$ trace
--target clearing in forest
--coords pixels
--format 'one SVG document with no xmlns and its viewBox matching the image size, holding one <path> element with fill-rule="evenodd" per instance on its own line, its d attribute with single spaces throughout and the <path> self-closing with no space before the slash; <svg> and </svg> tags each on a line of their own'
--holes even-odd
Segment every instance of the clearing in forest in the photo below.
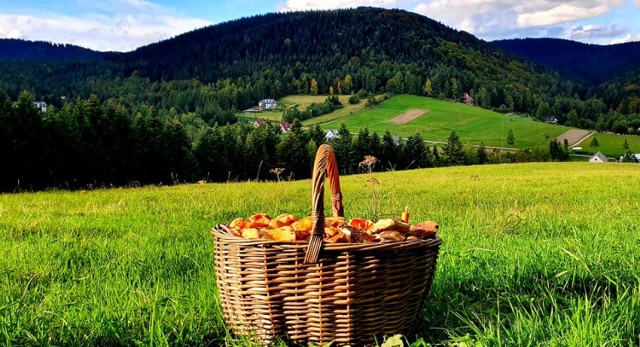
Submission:
<svg viewBox="0 0 640 347">
<path fill-rule="evenodd" d="M 562 144 L 566 138 L 569 146 L 573 146 L 579 143 L 585 138 L 590 135 L 592 131 L 586 130 L 576 129 L 572 129 L 563 133 L 556 138 L 557 141 Z"/>
<path fill-rule="evenodd" d="M 413 120 L 428 112 L 429 112 L 429 110 L 417 109 L 411 109 L 407 111 L 388 121 L 388 123 L 395 124 L 404 124 L 408 123 Z"/>
</svg>

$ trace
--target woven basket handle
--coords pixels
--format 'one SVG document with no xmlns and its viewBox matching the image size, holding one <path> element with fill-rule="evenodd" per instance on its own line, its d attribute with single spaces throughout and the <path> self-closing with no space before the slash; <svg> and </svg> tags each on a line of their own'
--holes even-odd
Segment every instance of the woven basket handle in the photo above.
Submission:
<svg viewBox="0 0 640 347">
<path fill-rule="evenodd" d="M 330 145 L 324 144 L 319 147 L 315 158 L 313 171 L 312 184 L 312 215 L 313 219 L 312 230 L 312 236 L 309 245 L 309 249 L 312 249 L 311 244 L 319 237 L 324 237 L 324 226 L 325 222 L 324 209 L 324 191 L 325 175 L 328 177 L 331 190 L 332 214 L 335 217 L 344 217 L 344 211 L 342 203 L 342 196 L 340 186 L 338 168 L 333 149 Z"/>
</svg>

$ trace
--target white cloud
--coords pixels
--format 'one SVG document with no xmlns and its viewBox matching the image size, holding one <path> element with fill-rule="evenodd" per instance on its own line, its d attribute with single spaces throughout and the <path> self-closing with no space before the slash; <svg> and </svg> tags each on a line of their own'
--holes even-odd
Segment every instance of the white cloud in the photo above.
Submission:
<svg viewBox="0 0 640 347">
<path fill-rule="evenodd" d="M 281 11 L 314 10 L 344 8 L 353 8 L 361 6 L 365 6 L 389 8 L 398 7 L 398 0 L 288 0 L 278 8 Z"/>
<path fill-rule="evenodd" d="M 519 27 L 545 26 L 571 22 L 578 20 L 596 17 L 609 11 L 610 7 L 606 4 L 602 4 L 594 7 L 589 7 L 581 6 L 581 4 L 560 4 L 560 5 L 545 9 L 529 13 L 520 13 L 517 18 L 517 23 Z"/>
<path fill-rule="evenodd" d="M 553 26 L 574 26 L 576 21 L 597 17 L 609 11 L 615 6 L 624 5 L 625 0 L 531 0 L 527 1 L 515 0 L 423 0 L 415 6 L 414 11 L 435 19 L 449 26 L 470 32 L 481 37 L 489 39 L 507 36 L 511 33 L 533 31 L 543 33 L 549 31 L 559 31 L 570 32 L 569 28 L 561 29 Z"/>
<path fill-rule="evenodd" d="M 571 30 L 570 34 L 570 38 L 576 40 L 580 40 L 609 39 L 618 36 L 623 35 L 628 32 L 628 29 L 623 27 L 619 27 L 615 25 L 590 25 L 581 25 L 576 27 Z"/>
<path fill-rule="evenodd" d="M 178 34 L 211 24 L 209 21 L 175 15 L 171 9 L 142 0 L 112 0 L 99 2 L 92 1 L 94 11 L 80 14 L 76 17 L 61 15 L 53 13 L 41 13 L 37 15 L 14 15 L 0 14 L 0 38 L 19 38 L 29 40 L 39 40 L 60 43 L 67 43 L 102 51 L 129 51 L 146 44 L 169 38 Z"/>
<path fill-rule="evenodd" d="M 627 33 L 624 37 L 618 38 L 611 40 L 610 44 L 616 44 L 630 42 L 636 41 L 640 41 L 640 33 L 633 34 L 629 33 Z"/>
</svg>

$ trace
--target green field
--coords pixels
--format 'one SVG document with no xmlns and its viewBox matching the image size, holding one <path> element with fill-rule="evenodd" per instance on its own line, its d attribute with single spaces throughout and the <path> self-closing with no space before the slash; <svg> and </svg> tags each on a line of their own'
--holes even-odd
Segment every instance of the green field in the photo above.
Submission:
<svg viewBox="0 0 640 347">
<path fill-rule="evenodd" d="M 458 167 L 374 174 L 379 182 L 375 187 L 379 196 L 378 214 L 397 214 L 408 204 L 413 221 L 432 219 L 441 223 L 439 234 L 444 241 L 433 286 L 416 333 L 407 340 L 444 344 L 529 346 L 628 346 L 640 344 L 640 192 L 637 188 L 640 172 L 636 164 L 539 163 L 529 164 Z M 302 216 L 309 213 L 310 180 L 297 182 L 209 184 L 70 192 L 50 192 L 0 195 L 0 345 L 72 345 L 85 346 L 104 345 L 245 346 L 247 342 L 229 336 L 224 327 L 215 288 L 210 229 L 216 223 L 262 211 L 275 215 L 286 210 Z M 346 216 L 376 217 L 367 175 L 342 177 Z"/>
<path fill-rule="evenodd" d="M 320 104 L 324 102 L 328 95 L 289 95 L 276 101 L 280 107 L 285 108 L 294 105 L 298 105 L 298 109 L 302 111 L 306 110 L 308 106 L 314 103 Z M 327 119 L 341 118 L 347 115 L 354 113 L 363 109 L 367 100 L 363 100 L 359 103 L 354 105 L 349 104 L 348 100 L 350 96 L 348 95 L 340 95 L 339 99 L 343 106 L 343 107 L 327 115 L 315 118 L 304 123 L 306 125 L 314 124 Z M 268 111 L 256 113 L 238 113 L 237 118 L 251 120 L 262 118 L 268 120 L 280 122 L 282 118 L 283 110 L 277 111 Z"/>
<path fill-rule="evenodd" d="M 409 95 L 400 95 L 391 98 L 375 107 L 330 123 L 322 124 L 324 129 L 338 129 L 341 122 L 345 123 L 351 131 L 356 132 L 360 129 L 366 127 L 372 132 L 384 133 L 388 129 L 392 134 L 408 137 L 419 131 L 425 140 L 444 142 L 454 129 L 465 143 L 476 144 L 483 142 L 488 146 L 500 146 L 507 147 L 507 138 L 508 130 L 512 128 L 515 139 L 514 148 L 524 148 L 536 146 L 548 146 L 549 139 L 552 139 L 571 128 L 561 126 L 557 126 L 535 121 L 530 118 L 515 116 L 504 115 L 477 107 L 469 106 L 459 103 Z M 386 123 L 387 121 L 411 109 L 429 110 L 427 113 L 406 124 L 399 125 Z"/>
<path fill-rule="evenodd" d="M 626 138 L 630 149 L 633 153 L 640 153 L 640 136 L 628 135 L 620 135 L 605 133 L 597 133 L 576 145 L 583 148 L 581 152 L 592 154 L 599 151 L 610 157 L 616 158 L 617 159 L 627 151 L 623 147 Z M 599 143 L 599 146 L 593 148 L 590 144 L 594 137 L 596 137 Z"/>
</svg>

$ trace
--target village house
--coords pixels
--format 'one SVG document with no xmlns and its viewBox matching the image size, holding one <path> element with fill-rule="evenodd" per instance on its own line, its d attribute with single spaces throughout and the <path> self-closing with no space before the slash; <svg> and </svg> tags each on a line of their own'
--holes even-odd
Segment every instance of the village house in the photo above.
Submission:
<svg viewBox="0 0 640 347">
<path fill-rule="evenodd" d="M 337 129 L 331 129 L 329 130 L 328 130 L 325 136 L 325 141 L 328 142 L 329 142 L 340 137 L 339 133 Z"/>
<path fill-rule="evenodd" d="M 284 134 L 288 133 L 290 130 L 290 124 L 287 122 L 281 122 L 279 125 L 281 132 Z"/>
<path fill-rule="evenodd" d="M 400 136 L 395 135 L 393 136 L 392 137 L 393 141 L 395 145 L 400 145 L 402 140 L 401 140 Z"/>
<path fill-rule="evenodd" d="M 259 100 L 258 106 L 260 109 L 265 110 L 269 110 L 276 109 L 277 107 L 277 102 L 273 99 L 264 99 L 260 101 Z"/>
<path fill-rule="evenodd" d="M 41 112 L 45 113 L 47 112 L 47 108 L 48 106 L 46 102 L 40 101 L 37 101 L 33 102 L 33 105 L 39 109 L 40 109 Z"/>
<path fill-rule="evenodd" d="M 637 160 L 635 161 L 640 162 L 640 154 L 632 154 L 632 156 Z M 624 158 L 624 156 L 620 156 L 619 161 L 622 162 Z"/>
<path fill-rule="evenodd" d="M 255 119 L 253 123 L 253 127 L 256 128 L 262 126 L 264 123 L 265 125 L 265 120 L 263 119 Z"/>
<path fill-rule="evenodd" d="M 602 153 L 599 151 L 589 158 L 589 162 L 594 163 L 605 163 L 609 161 L 607 157 Z"/>
<path fill-rule="evenodd" d="M 558 124 L 558 119 L 554 116 L 550 116 L 552 117 L 546 117 L 544 121 L 549 124 Z"/>
</svg>

